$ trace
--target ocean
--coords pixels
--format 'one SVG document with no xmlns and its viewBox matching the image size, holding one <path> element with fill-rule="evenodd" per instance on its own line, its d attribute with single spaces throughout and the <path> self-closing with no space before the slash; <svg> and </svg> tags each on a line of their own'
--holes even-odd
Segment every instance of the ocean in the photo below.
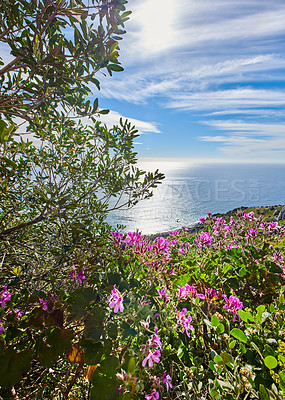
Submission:
<svg viewBox="0 0 285 400">
<path fill-rule="evenodd" d="M 198 222 L 200 217 L 206 216 L 208 212 L 217 213 L 223 213 L 242 206 L 252 206 L 285 205 L 285 164 L 190 164 L 186 162 L 154 161 L 141 164 L 142 168 L 148 171 L 153 171 L 157 168 L 167 176 L 162 184 L 157 187 L 152 198 L 140 202 L 132 208 L 127 210 L 119 210 L 111 212 L 107 220 L 115 229 L 117 224 L 125 225 L 124 232 L 138 230 L 145 234 L 153 234 L 181 228 L 193 225 Z"/>
</svg>

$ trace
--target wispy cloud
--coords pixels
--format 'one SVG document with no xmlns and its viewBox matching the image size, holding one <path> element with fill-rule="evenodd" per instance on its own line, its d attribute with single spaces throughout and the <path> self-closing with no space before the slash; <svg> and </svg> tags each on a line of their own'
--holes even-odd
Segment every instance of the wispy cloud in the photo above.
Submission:
<svg viewBox="0 0 285 400">
<path fill-rule="evenodd" d="M 201 136 L 199 139 L 206 142 L 215 142 L 223 144 L 218 148 L 221 152 L 229 157 L 234 156 L 250 157 L 254 159 L 270 158 L 274 161 L 283 161 L 285 154 L 285 129 L 284 124 L 251 123 L 244 121 L 235 121 L 229 120 L 225 121 L 212 121 L 207 123 L 219 130 L 227 131 L 226 135 Z"/>
<path fill-rule="evenodd" d="M 114 125 L 118 125 L 121 117 L 123 121 L 127 119 L 131 124 L 135 125 L 136 129 L 138 129 L 139 133 L 141 134 L 156 133 L 160 133 L 160 131 L 155 123 L 140 120 L 132 118 L 126 117 L 116 111 L 111 110 L 108 114 L 104 115 L 101 115 L 98 119 L 108 126 L 108 127 L 112 127 Z"/>
</svg>

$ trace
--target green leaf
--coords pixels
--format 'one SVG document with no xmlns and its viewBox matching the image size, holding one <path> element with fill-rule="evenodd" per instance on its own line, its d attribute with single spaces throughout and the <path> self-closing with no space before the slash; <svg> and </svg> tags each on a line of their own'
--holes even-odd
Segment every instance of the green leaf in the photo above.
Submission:
<svg viewBox="0 0 285 400">
<path fill-rule="evenodd" d="M 220 322 L 217 316 L 215 315 L 213 315 L 211 319 L 211 323 L 213 327 L 217 327 L 218 326 Z"/>
<path fill-rule="evenodd" d="M 260 384 L 259 387 L 260 400 L 270 400 L 270 397 L 267 390 L 264 385 Z"/>
<path fill-rule="evenodd" d="M 52 366 L 56 361 L 60 355 L 61 355 L 72 346 L 73 332 L 72 330 L 63 330 L 57 327 L 51 329 L 47 336 L 46 342 L 40 342 L 38 346 L 38 355 L 40 363 L 47 368 Z"/>
<path fill-rule="evenodd" d="M 90 287 L 84 288 L 83 287 L 78 289 L 71 293 L 68 299 L 69 308 L 70 310 L 72 320 L 73 319 L 80 319 L 86 315 L 87 314 L 87 310 L 90 305 L 90 303 L 94 301 L 96 299 L 97 293 L 94 289 Z"/>
<path fill-rule="evenodd" d="M 177 286 L 181 286 L 181 287 L 185 285 L 185 284 L 189 282 L 190 278 L 189 274 L 185 274 L 181 276 L 174 282 L 174 284 L 173 285 L 175 289 L 179 287 Z"/>
<path fill-rule="evenodd" d="M 134 357 L 131 357 L 128 364 L 128 368 L 127 370 L 128 374 L 131 374 L 135 372 L 135 370 L 136 362 Z"/>
<path fill-rule="evenodd" d="M 105 314 L 103 310 L 97 306 L 97 307 L 93 308 L 92 310 L 92 314 L 88 314 L 88 315 L 85 321 L 85 326 L 84 335 L 86 338 L 90 338 L 94 340 L 95 342 L 98 341 L 104 337 L 105 337 L 104 325 L 103 324 L 105 318 Z"/>
<path fill-rule="evenodd" d="M 232 359 L 232 358 L 228 353 L 224 351 L 224 352 L 221 353 L 221 356 L 224 362 L 224 364 L 225 364 L 229 363 Z"/>
<path fill-rule="evenodd" d="M 106 115 L 104 114 L 109 114 L 109 110 L 103 109 L 104 110 L 100 110 L 99 113 L 99 114 Z"/>
<path fill-rule="evenodd" d="M 243 320 L 245 322 L 250 321 L 254 321 L 254 317 L 252 316 L 250 312 L 247 312 L 241 309 L 241 310 L 238 311 L 238 314 L 242 321 Z"/>
<path fill-rule="evenodd" d="M 264 365 L 265 363 L 266 367 L 270 369 L 270 370 L 276 368 L 278 364 L 277 359 L 275 357 L 271 356 L 266 356 L 264 360 Z"/>
<path fill-rule="evenodd" d="M 211 397 L 215 398 L 219 397 L 219 393 L 214 387 L 210 392 Z"/>
<path fill-rule="evenodd" d="M 230 334 L 236 339 L 244 343 L 247 343 L 248 340 L 245 334 L 244 333 L 244 332 L 237 328 L 235 328 L 231 330 Z"/>
<path fill-rule="evenodd" d="M 257 307 L 256 310 L 257 314 L 261 317 L 263 313 L 265 310 L 265 305 L 261 305 Z"/>
<path fill-rule="evenodd" d="M 214 362 L 219 365 L 224 365 L 224 361 L 222 357 L 220 355 L 216 355 L 214 358 Z"/>
<path fill-rule="evenodd" d="M 114 356 L 110 356 L 104 359 L 100 365 L 96 370 L 92 377 L 92 381 L 93 387 L 91 392 L 90 400 L 114 400 L 118 395 L 118 383 L 116 377 L 116 373 L 119 366 L 119 360 Z"/>
<path fill-rule="evenodd" d="M 137 332 L 135 329 L 131 328 L 129 324 L 124 321 L 122 324 L 123 333 L 122 334 L 122 338 L 125 339 L 129 337 L 130 336 L 134 336 L 132 337 L 136 336 Z"/>
<path fill-rule="evenodd" d="M 110 70 L 119 72 L 124 71 L 124 68 L 121 66 L 117 64 L 108 64 L 108 67 Z"/>
<path fill-rule="evenodd" d="M 108 346 L 104 346 L 102 342 L 95 342 L 91 339 L 86 339 L 84 337 L 80 344 L 82 348 L 84 351 L 84 362 L 88 365 L 95 365 L 99 363 L 100 363 L 103 354 L 107 354 L 108 356 L 109 351 Z"/>
<path fill-rule="evenodd" d="M 229 382 L 225 381 L 224 381 L 217 379 L 217 381 L 222 388 L 226 388 L 229 389 L 234 390 L 234 388 Z"/>
<path fill-rule="evenodd" d="M 29 370 L 33 356 L 32 350 L 25 350 L 18 352 L 10 347 L 6 351 L 0 358 L 0 386 L 7 388 L 13 386 L 21 380 L 22 374 Z"/>
<path fill-rule="evenodd" d="M 279 383 L 280 387 L 284 394 L 285 394 L 285 370 L 284 370 L 280 372 L 279 375 Z"/>
<path fill-rule="evenodd" d="M 217 333 L 223 333 L 225 330 L 224 325 L 220 323 L 219 324 L 217 327 Z"/>
</svg>

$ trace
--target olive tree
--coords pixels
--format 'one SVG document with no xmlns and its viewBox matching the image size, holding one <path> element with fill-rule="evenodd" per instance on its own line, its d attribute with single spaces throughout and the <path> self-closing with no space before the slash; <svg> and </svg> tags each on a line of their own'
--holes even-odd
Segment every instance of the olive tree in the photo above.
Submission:
<svg viewBox="0 0 285 400">
<path fill-rule="evenodd" d="M 99 339 L 101 348 L 112 353 L 112 342 L 104 330 L 106 305 L 101 302 L 101 290 L 109 286 L 108 275 L 113 273 L 117 262 L 110 263 L 108 236 L 111 228 L 104 220 L 112 208 L 131 207 L 139 200 L 150 197 L 153 189 L 164 177 L 159 172 L 147 173 L 137 168 L 133 142 L 139 132 L 127 121 L 122 121 L 111 129 L 97 121 L 97 116 L 107 110 L 98 111 L 98 98 L 91 102 L 100 86 L 96 73 L 101 70 L 110 73 L 122 70 L 118 58 L 118 42 L 124 32 L 124 24 L 130 12 L 125 9 L 126 0 L 30 0 L 0 0 L 0 45 L 4 55 L 7 49 L 9 54 L 1 60 L 0 84 L 0 394 L 4 399 L 15 398 L 20 395 L 22 399 L 44 398 L 67 399 L 83 366 L 83 358 L 71 355 L 84 339 L 89 350 L 85 355 L 91 364 L 96 354 Z M 77 398 L 90 399 L 88 389 L 83 387 L 82 397 L 75 389 Z M 76 288 L 84 282 L 84 288 Z"/>
</svg>

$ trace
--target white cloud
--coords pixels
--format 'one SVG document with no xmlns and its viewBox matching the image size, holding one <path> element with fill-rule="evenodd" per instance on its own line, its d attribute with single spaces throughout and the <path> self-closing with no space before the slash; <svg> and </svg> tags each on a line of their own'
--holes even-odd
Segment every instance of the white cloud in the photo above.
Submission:
<svg viewBox="0 0 285 400">
<path fill-rule="evenodd" d="M 108 126 L 109 128 L 113 126 L 114 125 L 118 125 L 121 117 L 123 121 L 127 119 L 131 124 L 135 125 L 136 129 L 138 129 L 138 130 L 140 134 L 155 133 L 160 133 L 160 131 L 155 123 L 151 122 L 144 121 L 132 118 L 126 117 L 115 111 L 110 110 L 109 114 L 103 115 L 99 115 L 101 116 L 97 119 Z"/>
<path fill-rule="evenodd" d="M 222 145 L 218 148 L 223 154 L 229 157 L 249 157 L 256 160 L 259 159 L 262 161 L 269 159 L 275 161 L 284 162 L 285 150 L 285 129 L 284 124 L 273 124 L 251 123 L 244 121 L 212 121 L 207 123 L 219 130 L 228 131 L 227 135 L 202 136 L 198 138 L 202 141 L 209 142 L 220 142 Z"/>
</svg>

